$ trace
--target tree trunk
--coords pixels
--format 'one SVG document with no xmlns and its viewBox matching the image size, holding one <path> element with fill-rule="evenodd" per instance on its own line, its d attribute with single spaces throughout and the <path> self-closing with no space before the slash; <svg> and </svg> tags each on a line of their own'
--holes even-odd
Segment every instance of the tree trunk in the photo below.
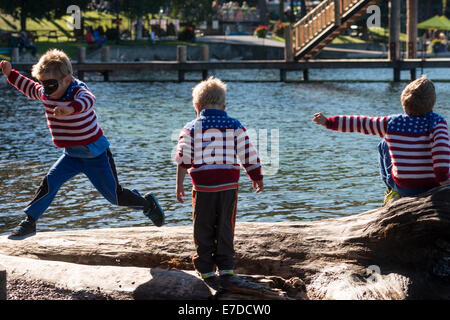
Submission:
<svg viewBox="0 0 450 320">
<path fill-rule="evenodd" d="M 305 0 L 302 0 L 301 3 L 301 17 L 303 18 L 307 13 L 306 3 Z"/>
<path fill-rule="evenodd" d="M 27 17 L 24 11 L 22 10 L 21 9 L 20 16 L 20 21 L 21 31 L 26 31 L 26 23 Z"/>
<path fill-rule="evenodd" d="M 287 282 L 298 277 L 304 281 L 308 299 L 397 299 L 450 298 L 450 186 L 443 186 L 417 197 L 405 197 L 390 202 L 387 206 L 362 213 L 341 218 L 301 223 L 252 223 L 238 222 L 235 231 L 236 271 L 240 273 L 283 277 Z M 192 270 L 191 258 L 194 250 L 191 226 L 172 226 L 159 228 L 151 227 L 87 230 L 56 232 L 43 232 L 22 241 L 13 241 L 0 237 L 0 254 L 94 265 L 107 265 L 186 270 Z M 5 261 L 0 261 L 6 267 Z"/>
<path fill-rule="evenodd" d="M 137 20 L 136 31 L 136 40 L 142 40 L 143 36 L 143 21 L 142 16 L 139 16 Z"/>
<path fill-rule="evenodd" d="M 279 3 L 279 18 L 280 22 L 283 22 L 284 20 L 284 1 L 286 0 L 280 0 Z"/>
<path fill-rule="evenodd" d="M 260 14 L 260 20 L 262 25 L 268 25 L 267 7 L 266 2 L 265 0 L 258 0 L 258 6 Z"/>
</svg>

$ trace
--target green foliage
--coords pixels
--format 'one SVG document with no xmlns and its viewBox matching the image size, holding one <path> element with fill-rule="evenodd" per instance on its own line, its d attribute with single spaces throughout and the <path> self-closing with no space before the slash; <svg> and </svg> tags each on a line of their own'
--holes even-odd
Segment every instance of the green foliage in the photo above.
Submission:
<svg viewBox="0 0 450 320">
<path fill-rule="evenodd" d="M 171 15 L 176 16 L 186 21 L 190 24 L 195 24 L 202 21 L 211 21 L 214 13 L 212 6 L 212 1 L 208 0 L 171 0 Z"/>
<path fill-rule="evenodd" d="M 285 25 L 281 23 L 274 25 L 274 31 L 275 35 L 279 37 L 284 38 L 285 26 Z"/>
<path fill-rule="evenodd" d="M 67 8 L 71 5 L 78 5 L 82 11 L 85 9 L 90 0 L 47 0 L 43 1 L 29 0 L 20 0 L 16 1 L 6 0 L 0 0 L 0 10 L 5 13 L 11 15 L 15 18 L 21 20 L 21 29 L 26 29 L 26 23 L 25 25 L 26 18 L 38 19 L 47 18 L 52 19 L 60 17 L 67 14 Z"/>
<path fill-rule="evenodd" d="M 158 13 L 161 7 L 164 8 L 166 7 L 168 1 L 162 0 L 126 0 L 121 2 L 120 10 L 124 12 L 128 16 L 133 17 L 146 16 L 144 15 Z"/>
<path fill-rule="evenodd" d="M 254 34 L 259 38 L 265 38 L 267 36 L 268 32 L 268 27 L 263 25 L 260 25 L 255 29 Z"/>
</svg>

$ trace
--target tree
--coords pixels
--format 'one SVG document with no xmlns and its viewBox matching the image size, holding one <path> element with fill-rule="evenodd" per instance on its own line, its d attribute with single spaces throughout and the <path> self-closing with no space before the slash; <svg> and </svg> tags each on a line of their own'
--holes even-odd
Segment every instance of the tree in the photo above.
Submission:
<svg viewBox="0 0 450 320">
<path fill-rule="evenodd" d="M 301 17 L 304 17 L 307 13 L 306 1 L 304 0 L 302 0 L 301 3 Z"/>
<path fill-rule="evenodd" d="M 168 1 L 162 0 L 122 0 L 120 8 L 127 15 L 131 18 L 137 18 L 136 39 L 139 40 L 142 38 L 142 17 L 148 14 L 152 13 L 158 13 L 161 7 L 165 7 Z"/>
<path fill-rule="evenodd" d="M 258 0 L 258 6 L 260 14 L 260 18 L 261 24 L 266 25 L 268 24 L 267 9 L 266 0 Z"/>
<path fill-rule="evenodd" d="M 60 17 L 67 14 L 67 8 L 71 5 L 75 5 L 79 6 L 81 10 L 85 9 L 90 1 L 91 0 L 48 0 L 44 1 L 28 0 L 19 0 L 15 1 L 7 0 L 0 0 L 0 10 L 7 14 L 11 15 L 16 19 L 20 19 L 20 27 L 21 31 L 26 31 L 26 22 L 27 18 L 35 18 L 39 19 L 46 18 L 52 19 Z"/>
<path fill-rule="evenodd" d="M 212 6 L 212 1 L 208 0 L 172 0 L 170 10 L 171 8 L 171 14 L 175 16 L 179 16 L 190 24 L 195 24 L 202 21 L 211 21 L 214 13 Z"/>
<path fill-rule="evenodd" d="M 163 0 L 121 0 L 121 10 L 125 12 L 128 15 L 132 17 L 137 17 L 146 15 L 150 13 L 158 13 L 161 7 L 165 8 L 169 1 Z"/>
</svg>

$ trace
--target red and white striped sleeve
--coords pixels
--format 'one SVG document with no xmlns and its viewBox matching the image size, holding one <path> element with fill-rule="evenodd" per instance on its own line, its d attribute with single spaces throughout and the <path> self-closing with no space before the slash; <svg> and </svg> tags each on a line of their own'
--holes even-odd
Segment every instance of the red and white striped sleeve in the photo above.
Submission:
<svg viewBox="0 0 450 320">
<path fill-rule="evenodd" d="M 76 93 L 75 91 L 74 100 L 67 106 L 70 106 L 74 108 L 74 114 L 82 113 L 87 111 L 91 109 L 93 106 L 96 100 L 95 96 L 86 88 L 81 86 L 79 87 L 78 87 Z"/>
<path fill-rule="evenodd" d="M 448 131 L 448 127 L 445 120 L 437 123 L 436 127 L 431 131 L 432 137 L 432 146 L 431 153 L 432 151 L 433 170 L 439 183 L 446 181 L 450 179 L 450 143 Z"/>
<path fill-rule="evenodd" d="M 235 130 L 235 134 L 237 153 L 239 159 L 247 174 L 252 181 L 259 181 L 263 179 L 261 163 L 256 150 L 250 141 L 249 137 L 244 126 Z"/>
<path fill-rule="evenodd" d="M 357 115 L 341 115 L 339 116 L 328 117 L 326 125 L 328 129 L 343 132 L 357 132 L 370 135 L 375 135 L 384 138 L 386 134 L 387 130 L 388 122 L 388 117 L 372 117 Z"/>
<path fill-rule="evenodd" d="M 16 88 L 26 96 L 32 99 L 38 100 L 42 100 L 43 89 L 42 85 L 22 75 L 16 70 L 12 69 L 7 79 L 10 84 Z"/>
<path fill-rule="evenodd" d="M 174 160 L 177 164 L 187 169 L 191 167 L 193 163 L 194 155 L 194 140 L 193 133 L 185 128 L 183 128 L 180 134 L 176 150 L 176 154 Z"/>
</svg>

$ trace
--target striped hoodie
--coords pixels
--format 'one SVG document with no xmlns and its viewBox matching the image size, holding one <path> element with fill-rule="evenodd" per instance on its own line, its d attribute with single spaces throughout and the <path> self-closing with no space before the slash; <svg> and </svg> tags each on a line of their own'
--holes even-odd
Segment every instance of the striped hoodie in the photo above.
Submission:
<svg viewBox="0 0 450 320">
<path fill-rule="evenodd" d="M 185 125 L 181 132 L 178 143 L 175 158 L 176 163 L 188 169 L 192 182 L 194 190 L 209 192 L 237 189 L 240 175 L 240 166 L 237 161 L 238 157 L 251 181 L 258 181 L 263 179 L 261 164 L 256 150 L 251 143 L 245 129 L 239 121 L 228 116 L 225 111 L 213 109 L 206 109 L 201 111 L 199 117 Z"/>
<path fill-rule="evenodd" d="M 450 179 L 450 144 L 447 123 L 443 117 L 433 112 L 420 117 L 414 117 L 404 114 L 381 117 L 353 116 L 334 116 L 327 119 L 327 128 L 342 132 L 356 132 L 378 136 L 386 140 L 392 161 L 392 175 L 396 184 L 404 188 L 432 188 L 440 185 L 440 182 Z"/>
<path fill-rule="evenodd" d="M 13 69 L 8 78 L 8 82 L 29 98 L 42 101 L 45 109 L 48 127 L 51 133 L 53 142 L 58 148 L 63 148 L 90 144 L 98 140 L 103 134 L 102 130 L 97 122 L 97 117 L 93 107 L 96 99 L 84 83 L 78 80 L 73 80 L 63 97 L 59 99 L 52 99 L 44 94 L 44 90 L 42 85 L 22 75 L 17 71 Z M 75 110 L 73 114 L 66 116 L 61 116 L 55 117 L 52 112 L 56 106 L 71 106 Z"/>
</svg>

